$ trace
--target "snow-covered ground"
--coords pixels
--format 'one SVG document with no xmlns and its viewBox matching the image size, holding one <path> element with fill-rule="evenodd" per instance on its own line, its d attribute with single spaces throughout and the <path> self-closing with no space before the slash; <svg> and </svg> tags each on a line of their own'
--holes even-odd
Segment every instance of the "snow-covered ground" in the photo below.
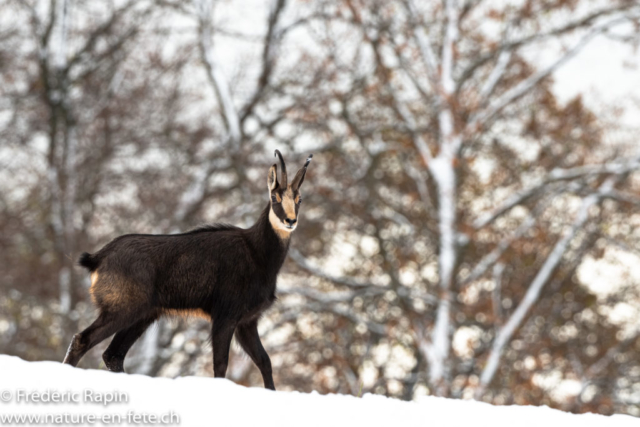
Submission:
<svg viewBox="0 0 640 427">
<path fill-rule="evenodd" d="M 484 403 L 429 397 L 423 397 L 417 402 L 406 402 L 374 395 L 365 395 L 361 398 L 339 395 L 304 394 L 295 392 L 275 392 L 258 388 L 245 388 L 226 380 L 197 377 L 187 377 L 172 379 L 110 373 L 105 371 L 76 369 L 54 362 L 26 362 L 16 357 L 0 355 L 0 426 L 9 424 L 7 417 L 17 415 L 48 416 L 49 423 L 33 420 L 13 423 L 13 425 L 170 425 L 193 426 L 328 426 L 441 426 L 490 427 L 615 426 L 639 426 L 640 420 L 629 416 L 574 415 L 544 407 L 493 406 Z M 81 413 L 85 415 L 85 423 L 74 422 Z"/>
</svg>

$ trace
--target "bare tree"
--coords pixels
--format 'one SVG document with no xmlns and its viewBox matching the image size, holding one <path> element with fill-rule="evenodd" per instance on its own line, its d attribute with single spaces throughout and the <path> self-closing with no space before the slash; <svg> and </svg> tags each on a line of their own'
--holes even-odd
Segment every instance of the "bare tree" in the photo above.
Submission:
<svg viewBox="0 0 640 427">
<path fill-rule="evenodd" d="M 415 349 L 416 365 L 426 368 L 429 376 L 413 375 L 405 387 L 423 383 L 435 394 L 451 396 L 470 389 L 477 398 L 497 396 L 499 388 L 487 393 L 500 366 L 508 372 L 504 353 L 518 338 L 518 333 L 546 303 L 545 284 L 570 277 L 601 235 L 596 225 L 611 215 L 593 216 L 593 209 L 617 189 L 630 186 L 629 176 L 638 169 L 637 151 L 616 152 L 601 143 L 603 130 L 579 99 L 561 108 L 550 90 L 550 76 L 598 36 L 638 20 L 638 6 L 630 2 L 607 3 L 606 7 L 583 8 L 569 20 L 542 19 L 538 11 L 561 16 L 578 5 L 529 2 L 521 8 L 488 6 L 478 2 L 445 1 L 441 4 L 415 4 L 410 1 L 361 3 L 347 0 L 332 19 L 322 18 L 326 26 L 349 23 L 354 47 L 338 46 L 329 29 L 317 38 L 332 62 L 324 71 L 329 81 L 343 80 L 344 90 L 315 88 L 302 105 L 321 122 L 339 121 L 345 124 L 344 143 L 336 144 L 329 138 L 326 148 L 334 180 L 343 183 L 318 205 L 329 204 L 324 217 L 360 230 L 361 245 L 373 237 L 378 258 L 357 254 L 362 267 L 345 270 L 362 276 L 361 280 L 328 274 L 302 253 L 293 258 L 301 268 L 320 277 L 327 286 L 354 290 L 334 297 L 305 291 L 305 297 L 330 313 L 367 326 L 373 343 L 379 342 L 377 326 L 366 322 L 376 312 L 338 309 L 368 298 L 374 308 L 386 297 L 385 307 L 398 307 L 397 315 L 381 316 L 387 326 L 396 318 L 408 320 L 399 332 L 388 326 L 382 337 Z M 451 354 L 453 335 L 470 325 L 480 331 L 480 345 L 469 363 Z M 546 66 L 534 67 L 526 59 L 526 49 L 553 40 L 567 41 L 568 47 Z M 465 303 L 466 295 L 491 278 L 495 290 L 491 298 Z M 513 251 L 521 249 L 541 255 L 517 275 Z M 548 216 L 572 200 L 583 200 L 578 210 L 562 211 L 560 224 Z M 500 22 L 500 34 L 490 38 L 478 23 L 488 19 Z M 432 279 L 420 278 L 420 271 L 436 258 L 438 267 Z M 485 169 L 491 179 L 481 180 L 482 171 L 474 163 L 479 160 L 492 162 Z M 415 282 L 403 285 L 399 271 L 412 270 Z M 371 58 L 373 74 L 362 73 L 364 58 Z M 379 273 L 386 275 L 386 287 L 371 283 Z M 535 145 L 533 160 L 518 152 Z M 331 252 L 320 250 L 312 257 L 325 259 Z M 321 106 L 333 103 L 339 106 L 335 112 Z M 493 300 L 493 316 L 483 308 Z M 499 306 L 508 294 L 509 310 Z M 349 213 L 350 221 L 332 210 Z M 347 168 L 355 177 L 336 172 Z M 607 213 L 614 215 L 615 209 L 608 205 Z M 401 199 L 400 194 L 422 206 Z M 408 344 L 404 332 L 413 336 Z M 505 271 L 512 275 L 505 283 Z"/>
</svg>

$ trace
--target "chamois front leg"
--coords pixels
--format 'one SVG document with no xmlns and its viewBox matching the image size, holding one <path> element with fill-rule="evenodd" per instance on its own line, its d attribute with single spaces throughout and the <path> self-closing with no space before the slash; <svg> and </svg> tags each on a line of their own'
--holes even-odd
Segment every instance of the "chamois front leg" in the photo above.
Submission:
<svg viewBox="0 0 640 427">
<path fill-rule="evenodd" d="M 265 388 L 275 390 L 275 387 L 272 375 L 272 368 L 269 356 L 261 343 L 257 327 L 257 320 L 254 320 L 248 323 L 238 326 L 236 332 L 236 339 L 245 351 L 250 357 L 259 369 L 263 378 Z"/>
<path fill-rule="evenodd" d="M 234 333 L 236 324 L 235 323 L 231 323 L 225 318 L 226 322 L 214 320 L 212 331 L 213 363 L 215 377 L 225 378 L 228 363 L 229 353 L 231 341 Z"/>
</svg>

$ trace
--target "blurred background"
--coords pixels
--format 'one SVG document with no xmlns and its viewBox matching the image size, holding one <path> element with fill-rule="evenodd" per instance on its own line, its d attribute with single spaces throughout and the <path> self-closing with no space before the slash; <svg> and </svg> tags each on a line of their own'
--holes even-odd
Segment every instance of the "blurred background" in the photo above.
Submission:
<svg viewBox="0 0 640 427">
<path fill-rule="evenodd" d="M 88 296 L 89 277 L 75 262 L 82 251 L 94 252 L 114 237 L 127 233 L 177 233 L 211 221 L 250 226 L 268 201 L 266 181 L 275 148 L 281 149 L 291 170 L 298 170 L 310 152 L 315 154 L 302 190 L 301 220 L 279 281 L 278 302 L 266 313 L 259 328 L 273 364 L 278 389 L 353 394 L 376 393 L 408 400 L 426 394 L 507 404 L 547 405 L 572 412 L 625 413 L 640 417 L 640 107 L 640 5 L 637 0 L 108 0 L 0 0 L 0 352 L 32 360 L 62 360 L 72 336 L 97 316 Z M 196 319 L 164 319 L 148 331 L 132 349 L 124 365 L 128 372 L 154 376 L 213 375 L 208 322 Z M 261 374 L 235 344 L 227 377 L 240 384 L 262 387 Z M 105 369 L 100 358 L 108 340 L 86 355 L 80 367 Z"/>
</svg>

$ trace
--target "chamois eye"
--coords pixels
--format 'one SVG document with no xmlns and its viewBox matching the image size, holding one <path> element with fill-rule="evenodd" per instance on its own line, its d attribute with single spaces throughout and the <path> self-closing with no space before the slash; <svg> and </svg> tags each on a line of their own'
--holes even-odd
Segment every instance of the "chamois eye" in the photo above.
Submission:
<svg viewBox="0 0 640 427">
<path fill-rule="evenodd" d="M 299 197 L 297 203 L 300 204 L 302 203 L 302 199 L 303 198 Z"/>
<path fill-rule="evenodd" d="M 271 199 L 273 203 L 278 203 L 278 201 L 276 197 L 277 196 L 272 196 Z"/>
</svg>

